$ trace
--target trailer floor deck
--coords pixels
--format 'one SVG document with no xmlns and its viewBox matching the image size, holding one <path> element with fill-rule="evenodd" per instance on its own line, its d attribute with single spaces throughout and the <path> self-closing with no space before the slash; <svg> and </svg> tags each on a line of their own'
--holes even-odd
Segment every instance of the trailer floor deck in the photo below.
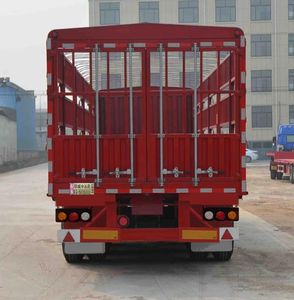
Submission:
<svg viewBox="0 0 294 300">
<path fill-rule="evenodd" d="M 240 227 L 241 235 L 231 262 L 227 263 L 217 263 L 213 261 L 199 262 L 192 262 L 188 259 L 184 247 L 177 245 L 164 246 L 159 244 L 143 246 L 116 246 L 105 262 L 99 264 L 85 263 L 78 265 L 69 265 L 65 262 L 59 245 L 55 242 L 57 225 L 54 221 L 54 208 L 50 199 L 45 196 L 47 185 L 47 166 L 44 164 L 0 175 L 0 299 L 128 299 L 136 300 L 155 299 L 224 299 L 229 300 L 244 299 L 274 299 L 293 299 L 294 289 L 294 238 L 288 228 L 293 226 L 292 219 L 286 212 L 294 207 L 293 196 L 293 186 L 287 182 L 269 180 L 268 166 L 248 168 L 249 188 L 250 195 L 242 203 Z M 250 210 L 277 226 L 276 227 L 245 210 Z M 267 212 L 263 214 L 262 208 Z"/>
</svg>

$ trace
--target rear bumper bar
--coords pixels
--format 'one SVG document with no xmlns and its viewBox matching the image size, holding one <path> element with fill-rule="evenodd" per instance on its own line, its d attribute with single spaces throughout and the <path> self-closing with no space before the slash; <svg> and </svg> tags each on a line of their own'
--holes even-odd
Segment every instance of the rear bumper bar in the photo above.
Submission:
<svg viewBox="0 0 294 300">
<path fill-rule="evenodd" d="M 217 243 L 227 241 L 239 240 L 239 229 L 232 227 L 222 227 L 220 228 L 183 228 L 161 229 L 124 229 L 112 228 L 114 229 L 96 228 L 70 229 L 64 229 L 58 230 L 57 238 L 59 243 L 114 243 L 137 242 L 180 242 L 203 243 Z"/>
</svg>

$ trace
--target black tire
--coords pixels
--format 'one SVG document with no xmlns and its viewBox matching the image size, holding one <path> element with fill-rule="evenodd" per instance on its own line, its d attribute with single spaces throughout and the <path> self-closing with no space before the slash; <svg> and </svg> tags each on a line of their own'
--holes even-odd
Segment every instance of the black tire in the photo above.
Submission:
<svg viewBox="0 0 294 300">
<path fill-rule="evenodd" d="M 208 256 L 208 252 L 194 252 L 190 251 L 189 255 L 191 260 L 194 261 L 204 261 L 206 260 Z"/>
<path fill-rule="evenodd" d="M 290 169 L 290 179 L 289 179 L 291 184 L 294 184 L 294 165 L 292 165 Z"/>
<path fill-rule="evenodd" d="M 72 264 L 77 264 L 82 262 L 84 255 L 85 254 L 69 254 L 65 253 L 64 248 L 64 244 L 63 242 L 62 247 L 64 257 L 67 262 L 67 263 Z"/>
<path fill-rule="evenodd" d="M 277 178 L 278 180 L 282 180 L 283 177 L 283 173 L 279 172 L 277 172 Z"/>
<path fill-rule="evenodd" d="M 232 249 L 231 251 L 215 252 L 211 253 L 213 254 L 214 258 L 216 261 L 220 261 L 224 262 L 225 261 L 229 261 L 231 259 L 234 249 L 234 242 L 232 242 Z"/>
<path fill-rule="evenodd" d="M 213 252 L 214 259 L 217 261 L 229 261 L 231 259 L 233 252 L 234 251 L 228 251 L 224 252 Z"/>
<path fill-rule="evenodd" d="M 87 254 L 87 257 L 88 255 L 90 261 L 93 262 L 99 262 L 104 260 L 106 256 L 105 253 L 103 254 Z"/>
<path fill-rule="evenodd" d="M 275 180 L 277 176 L 277 172 L 275 171 L 270 171 L 270 178 L 273 180 Z"/>
<path fill-rule="evenodd" d="M 248 163 L 252 162 L 252 158 L 250 156 L 246 156 L 246 163 Z"/>
</svg>

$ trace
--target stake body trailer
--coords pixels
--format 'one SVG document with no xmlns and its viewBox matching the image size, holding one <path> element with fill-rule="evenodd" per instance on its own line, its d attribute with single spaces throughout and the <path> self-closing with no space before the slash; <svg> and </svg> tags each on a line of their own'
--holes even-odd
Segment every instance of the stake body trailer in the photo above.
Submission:
<svg viewBox="0 0 294 300">
<path fill-rule="evenodd" d="M 61 222 L 61 228 L 58 232 L 58 240 L 62 243 L 65 259 L 72 263 L 81 261 L 86 254 L 92 260 L 103 258 L 109 246 L 114 243 L 145 242 L 171 242 L 186 243 L 192 259 L 203 259 L 210 253 L 218 260 L 230 260 L 233 250 L 234 240 L 238 239 L 238 230 L 233 223 L 239 219 L 238 202 L 246 193 L 246 122 L 245 99 L 246 90 L 245 55 L 246 42 L 242 30 L 237 28 L 155 24 L 133 24 L 113 26 L 54 30 L 49 33 L 47 44 L 48 120 L 48 157 L 49 175 L 48 194 L 56 203 L 56 222 Z"/>
</svg>

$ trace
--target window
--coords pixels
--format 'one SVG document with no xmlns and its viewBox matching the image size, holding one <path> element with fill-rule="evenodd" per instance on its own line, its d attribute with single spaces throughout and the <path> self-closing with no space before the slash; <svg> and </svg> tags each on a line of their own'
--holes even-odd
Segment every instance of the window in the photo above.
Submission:
<svg viewBox="0 0 294 300">
<path fill-rule="evenodd" d="M 294 56 L 294 34 L 289 34 L 288 37 L 288 50 L 289 56 Z"/>
<path fill-rule="evenodd" d="M 102 25 L 119 24 L 120 22 L 120 3 L 118 2 L 114 2 L 110 3 L 100 3 L 100 24 Z"/>
<path fill-rule="evenodd" d="M 288 19 L 290 20 L 294 20 L 294 0 L 288 0 Z"/>
<path fill-rule="evenodd" d="M 290 69 L 288 72 L 288 85 L 289 91 L 294 91 L 294 69 Z"/>
<path fill-rule="evenodd" d="M 261 20 L 271 20 L 271 0 L 251 0 L 251 19 L 252 21 Z"/>
<path fill-rule="evenodd" d="M 251 71 L 251 88 L 252 92 L 271 92 L 272 90 L 272 70 L 253 70 L 255 71 Z"/>
<path fill-rule="evenodd" d="M 271 44 L 271 34 L 253 34 L 255 35 L 251 35 L 251 55 L 252 57 L 271 56 L 272 49 Z"/>
<path fill-rule="evenodd" d="M 289 105 L 289 123 L 290 123 L 294 124 L 294 105 Z"/>
<path fill-rule="evenodd" d="M 272 106 L 252 106 L 252 128 L 268 128 L 272 127 Z"/>
<path fill-rule="evenodd" d="M 216 0 L 215 5 L 216 3 L 216 22 L 232 22 L 236 21 L 236 1 L 234 0 Z"/>
<path fill-rule="evenodd" d="M 197 0 L 179 0 L 179 4 L 178 2 L 179 8 L 179 23 L 195 23 L 199 21 L 199 1 Z"/>
<path fill-rule="evenodd" d="M 159 23 L 159 2 L 155 1 L 151 1 L 153 2 L 139 2 L 139 20 L 140 22 Z"/>
</svg>

